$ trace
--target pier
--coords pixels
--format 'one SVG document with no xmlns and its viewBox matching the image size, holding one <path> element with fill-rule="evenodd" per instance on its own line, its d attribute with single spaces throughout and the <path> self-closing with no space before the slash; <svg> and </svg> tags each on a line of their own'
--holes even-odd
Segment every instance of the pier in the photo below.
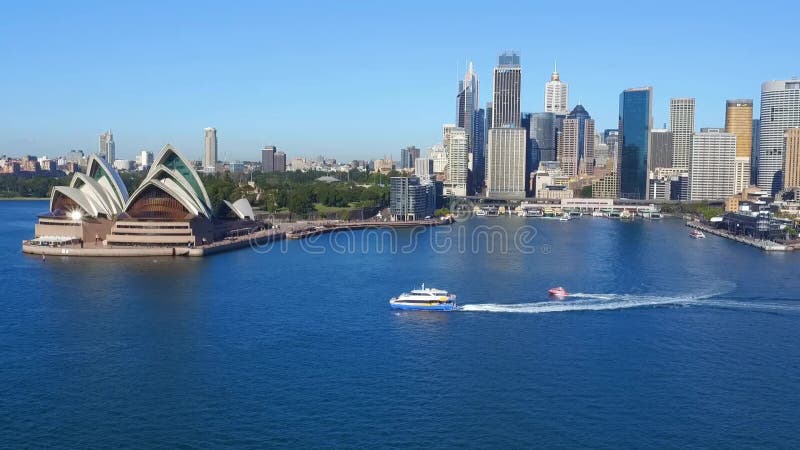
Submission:
<svg viewBox="0 0 800 450">
<path fill-rule="evenodd" d="M 686 223 L 687 227 L 698 229 L 704 232 L 736 241 L 745 244 L 750 245 L 765 251 L 790 251 L 795 249 L 790 247 L 770 241 L 753 239 L 747 236 L 739 235 L 735 235 L 727 232 L 727 231 L 710 227 L 698 221 L 690 221 Z"/>
<path fill-rule="evenodd" d="M 412 221 L 367 221 L 345 222 L 330 222 L 319 225 L 295 229 L 286 233 L 286 238 L 294 240 L 301 239 L 317 235 L 339 231 L 351 231 L 367 229 L 386 228 L 394 229 L 424 227 L 443 225 L 453 223 L 453 219 L 448 218 L 444 220 L 438 219 L 432 219 Z"/>
</svg>

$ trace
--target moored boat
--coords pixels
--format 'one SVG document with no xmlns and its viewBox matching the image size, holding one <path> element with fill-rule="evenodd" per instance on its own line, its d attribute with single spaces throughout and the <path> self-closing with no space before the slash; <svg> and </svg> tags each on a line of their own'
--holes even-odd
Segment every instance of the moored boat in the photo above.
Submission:
<svg viewBox="0 0 800 450">
<path fill-rule="evenodd" d="M 697 239 L 702 239 L 706 237 L 704 233 L 702 231 L 695 229 L 693 229 L 689 234 L 690 237 Z"/>
<path fill-rule="evenodd" d="M 453 311 L 456 307 L 455 294 L 451 294 L 444 290 L 432 288 L 425 288 L 424 283 L 420 289 L 416 289 L 393 298 L 388 301 L 392 309 L 405 310 L 422 310 L 445 311 Z"/>
</svg>

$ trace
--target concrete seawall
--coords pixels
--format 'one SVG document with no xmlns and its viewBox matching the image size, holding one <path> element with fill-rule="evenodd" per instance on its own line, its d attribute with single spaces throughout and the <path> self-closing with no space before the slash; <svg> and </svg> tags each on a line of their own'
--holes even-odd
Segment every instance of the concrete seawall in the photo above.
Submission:
<svg viewBox="0 0 800 450">
<path fill-rule="evenodd" d="M 130 246 L 74 245 L 52 246 L 34 245 L 27 241 L 22 242 L 22 252 L 26 254 L 52 256 L 101 257 L 142 257 L 165 256 L 179 256 L 200 257 L 249 247 L 254 241 L 260 244 L 267 242 L 288 239 L 301 239 L 315 235 L 339 231 L 358 230 L 373 228 L 410 228 L 422 226 L 434 226 L 452 223 L 452 221 L 430 220 L 409 222 L 345 222 L 327 223 L 315 226 L 310 223 L 296 224 L 289 225 L 286 230 L 275 228 L 219 241 L 205 245 L 192 247 Z"/>
</svg>

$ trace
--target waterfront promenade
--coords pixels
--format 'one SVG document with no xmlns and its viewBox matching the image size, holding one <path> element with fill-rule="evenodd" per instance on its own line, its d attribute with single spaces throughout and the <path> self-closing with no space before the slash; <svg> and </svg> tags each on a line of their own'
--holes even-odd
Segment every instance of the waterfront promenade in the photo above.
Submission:
<svg viewBox="0 0 800 450">
<path fill-rule="evenodd" d="M 29 240 L 22 241 L 22 251 L 27 254 L 49 256 L 112 257 L 186 256 L 191 257 L 200 257 L 243 248 L 272 241 L 287 239 L 301 239 L 320 234 L 342 231 L 348 231 L 375 228 L 402 228 L 425 227 L 453 223 L 452 219 L 444 220 L 433 219 L 416 221 L 398 222 L 372 220 L 368 221 L 305 221 L 281 224 L 268 230 L 260 230 L 255 232 L 227 238 L 203 245 L 189 246 L 115 246 L 89 242 L 53 246 L 32 244 Z"/>
</svg>

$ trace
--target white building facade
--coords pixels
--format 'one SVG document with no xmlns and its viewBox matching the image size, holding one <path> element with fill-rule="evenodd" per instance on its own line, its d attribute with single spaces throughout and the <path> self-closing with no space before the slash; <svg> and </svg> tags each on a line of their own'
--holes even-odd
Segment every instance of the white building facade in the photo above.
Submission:
<svg viewBox="0 0 800 450">
<path fill-rule="evenodd" d="M 695 201 L 702 200 L 722 200 L 734 195 L 735 179 L 736 147 L 736 136 L 721 129 L 714 128 L 712 129 L 704 129 L 699 133 L 695 133 L 693 137 L 689 174 L 689 200 Z"/>
<path fill-rule="evenodd" d="M 670 101 L 670 123 L 669 128 L 672 133 L 673 150 L 672 161 L 672 167 L 679 168 L 688 169 L 689 165 L 689 160 L 692 150 L 693 134 L 695 131 L 695 98 L 672 98 Z"/>
<path fill-rule="evenodd" d="M 487 170 L 486 175 L 487 197 L 494 198 L 520 199 L 525 197 L 526 130 L 522 128 L 491 128 L 489 132 L 487 148 Z"/>
<path fill-rule="evenodd" d="M 760 128 L 758 155 L 758 187 L 774 194 L 782 188 L 781 176 L 785 157 L 784 146 L 784 134 L 788 128 L 800 127 L 800 80 L 769 81 L 762 84 L 761 95 Z"/>
</svg>

